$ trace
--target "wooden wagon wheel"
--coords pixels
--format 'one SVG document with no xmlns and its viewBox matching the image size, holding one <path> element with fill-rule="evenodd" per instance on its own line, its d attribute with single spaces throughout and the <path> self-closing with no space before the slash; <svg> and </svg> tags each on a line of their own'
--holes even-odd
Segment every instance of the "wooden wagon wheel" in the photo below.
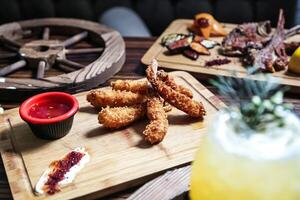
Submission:
<svg viewBox="0 0 300 200">
<path fill-rule="evenodd" d="M 124 41 L 118 32 L 97 23 L 82 20 L 72 19 L 49 18 L 49 19 L 30 20 L 6 24 L 0 26 L 0 44 L 3 50 L 0 51 L 0 83 L 0 100 L 18 99 L 21 100 L 34 94 L 46 91 L 63 91 L 73 93 L 92 88 L 104 82 L 120 70 L 125 61 L 125 45 Z M 76 62 L 80 59 L 84 61 Z"/>
</svg>

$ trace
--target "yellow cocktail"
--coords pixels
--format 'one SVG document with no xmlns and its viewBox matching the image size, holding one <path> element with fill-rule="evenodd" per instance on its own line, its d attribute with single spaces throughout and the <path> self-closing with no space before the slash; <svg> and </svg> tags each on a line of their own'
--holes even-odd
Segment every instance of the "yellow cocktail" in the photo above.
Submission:
<svg viewBox="0 0 300 200">
<path fill-rule="evenodd" d="M 237 125 L 241 126 L 241 119 L 236 119 L 235 112 L 220 112 L 209 129 L 209 133 L 204 137 L 201 144 L 192 168 L 191 187 L 190 197 L 194 200 L 300 200 L 300 122 L 298 118 L 289 111 L 280 111 L 283 117 L 283 126 L 275 126 L 271 123 L 266 129 L 261 132 L 249 129 L 244 129 L 245 132 L 240 132 L 236 129 Z"/>
</svg>

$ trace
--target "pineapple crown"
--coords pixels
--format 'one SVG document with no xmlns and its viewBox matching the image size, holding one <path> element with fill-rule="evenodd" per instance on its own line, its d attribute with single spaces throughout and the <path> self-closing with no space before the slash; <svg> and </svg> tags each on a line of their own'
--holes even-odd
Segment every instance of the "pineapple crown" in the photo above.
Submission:
<svg viewBox="0 0 300 200">
<path fill-rule="evenodd" d="M 234 77 L 220 77 L 216 80 L 212 80 L 211 83 L 216 86 L 220 94 L 226 97 L 230 102 L 230 106 L 226 110 L 230 112 L 234 112 L 239 119 L 243 121 L 246 127 L 258 132 L 263 132 L 266 128 L 271 126 L 276 127 L 281 127 L 285 126 L 284 121 L 285 116 L 283 111 L 291 110 L 294 107 L 290 104 L 283 103 L 283 95 L 287 88 L 280 88 L 278 83 L 278 79 L 273 78 L 269 75 L 261 74 L 256 74 L 255 77 L 258 80 L 249 79 L 249 77 L 242 79 L 236 78 L 236 74 Z M 238 123 L 236 129 L 242 128 Z"/>
</svg>

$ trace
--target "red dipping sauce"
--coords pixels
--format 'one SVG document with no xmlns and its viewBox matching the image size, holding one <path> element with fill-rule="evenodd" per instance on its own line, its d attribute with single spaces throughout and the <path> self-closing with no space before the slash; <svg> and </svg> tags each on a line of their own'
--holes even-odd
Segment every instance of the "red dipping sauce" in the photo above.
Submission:
<svg viewBox="0 0 300 200">
<path fill-rule="evenodd" d="M 28 113 L 28 115 L 35 118 L 44 119 L 49 119 L 60 116 L 68 112 L 71 108 L 70 106 L 64 103 L 48 101 L 43 101 L 33 105 L 30 109 Z"/>
</svg>

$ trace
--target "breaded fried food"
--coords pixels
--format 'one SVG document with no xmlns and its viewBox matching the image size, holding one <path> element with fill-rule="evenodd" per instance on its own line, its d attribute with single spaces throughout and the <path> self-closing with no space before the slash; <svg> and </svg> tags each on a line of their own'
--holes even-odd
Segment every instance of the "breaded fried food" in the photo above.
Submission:
<svg viewBox="0 0 300 200">
<path fill-rule="evenodd" d="M 112 90 L 130 91 L 135 93 L 148 94 L 149 90 L 149 84 L 147 80 L 117 80 L 112 82 L 111 83 L 111 87 L 114 89 Z"/>
<path fill-rule="evenodd" d="M 147 78 L 153 87 L 159 94 L 163 99 L 178 109 L 183 111 L 192 117 L 196 117 L 203 118 L 203 117 L 206 113 L 206 112 L 202 103 L 200 102 L 195 101 L 183 94 L 173 89 L 169 86 L 167 85 L 161 80 L 157 78 L 157 72 L 158 64 L 156 60 L 153 60 L 152 64 L 146 69 Z"/>
<path fill-rule="evenodd" d="M 91 103 L 94 107 L 100 109 L 104 107 L 110 106 L 111 107 L 116 107 L 129 106 L 142 103 L 146 101 L 147 100 L 147 96 L 139 93 L 135 93 L 128 91 L 123 91 L 107 89 L 101 89 L 97 90 L 93 90 L 88 93 L 87 97 L 87 101 Z"/>
<path fill-rule="evenodd" d="M 116 107 L 112 108 L 108 107 L 103 109 L 99 112 L 98 119 L 100 124 L 103 124 L 103 126 L 109 128 L 116 129 L 127 126 L 140 119 L 144 117 L 146 112 L 146 108 L 145 104 L 138 104 L 138 105 L 122 107 Z"/>
<path fill-rule="evenodd" d="M 171 111 L 172 111 L 172 107 L 169 103 L 164 101 L 163 106 L 165 112 L 167 113 Z"/>
<path fill-rule="evenodd" d="M 150 122 L 146 127 L 143 133 L 145 140 L 152 144 L 161 142 L 165 136 L 167 132 L 169 124 L 168 121 L 166 113 L 164 110 L 163 103 L 159 97 L 153 97 L 147 100 L 147 117 L 149 118 Z"/>
<path fill-rule="evenodd" d="M 157 74 L 158 79 L 159 79 L 164 82 L 167 86 L 169 86 L 174 90 L 183 94 L 190 98 L 193 98 L 193 94 L 191 90 L 180 85 L 176 84 L 176 83 L 173 77 L 164 71 L 163 70 L 159 70 Z"/>
</svg>

